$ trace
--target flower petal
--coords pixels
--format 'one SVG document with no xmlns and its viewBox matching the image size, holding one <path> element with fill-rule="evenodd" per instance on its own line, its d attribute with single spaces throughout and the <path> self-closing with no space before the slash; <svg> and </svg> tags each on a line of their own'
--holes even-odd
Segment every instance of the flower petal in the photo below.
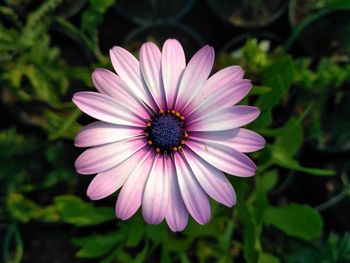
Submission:
<svg viewBox="0 0 350 263">
<path fill-rule="evenodd" d="M 173 174 L 171 169 L 173 168 L 168 163 L 172 161 L 169 156 L 156 155 L 154 166 L 149 176 L 144 190 L 142 204 L 142 213 L 144 218 L 147 223 L 152 224 L 159 224 L 164 218 L 166 214 L 168 206 L 169 199 L 170 185 L 170 178 Z"/>
<path fill-rule="evenodd" d="M 208 140 L 216 141 L 221 144 L 231 147 L 241 152 L 245 153 L 254 152 L 264 148 L 265 144 L 264 138 L 255 132 L 247 129 L 241 128 L 237 128 L 229 130 L 221 131 L 199 132 L 191 132 L 190 136 L 195 139 L 203 141 Z"/>
<path fill-rule="evenodd" d="M 109 169 L 117 165 L 129 157 L 145 145 L 144 139 L 136 138 L 130 138 L 132 139 L 127 139 L 113 143 L 93 147 L 83 152 L 76 160 L 75 165 L 77 172 L 81 174 L 92 174 L 101 172 Z"/>
<path fill-rule="evenodd" d="M 193 151 L 185 147 L 183 152 L 197 180 L 206 193 L 214 199 L 220 203 L 225 205 L 231 207 L 235 204 L 236 198 L 234 190 L 231 184 L 224 174 L 219 170 L 211 165 L 193 152 Z"/>
<path fill-rule="evenodd" d="M 116 216 L 121 219 L 125 220 L 131 217 L 138 209 L 141 205 L 142 197 L 146 182 L 152 169 L 154 162 L 154 154 L 150 151 L 145 155 L 143 159 L 138 162 L 134 163 L 134 169 L 132 173 L 128 178 L 121 190 L 118 197 L 116 205 Z"/>
<path fill-rule="evenodd" d="M 194 119 L 189 120 L 186 130 L 191 131 L 219 131 L 228 130 L 240 127 L 249 123 L 256 119 L 259 115 L 260 111 L 257 107 L 249 106 L 234 106 L 220 109 L 202 116 L 200 118 Z"/>
<path fill-rule="evenodd" d="M 92 78 L 94 85 L 99 92 L 110 96 L 117 100 L 119 104 L 123 106 L 127 109 L 132 109 L 144 118 L 149 118 L 149 114 L 142 103 L 139 99 L 120 77 L 108 70 L 99 68 L 92 73 Z"/>
<path fill-rule="evenodd" d="M 176 101 L 176 109 L 181 112 L 184 112 L 184 110 L 191 102 L 196 96 L 208 78 L 212 69 L 214 61 L 215 53 L 213 48 L 207 45 L 201 49 L 192 57 L 187 66 L 183 74 L 179 88 Z"/>
<path fill-rule="evenodd" d="M 177 40 L 173 39 L 168 39 L 164 44 L 162 50 L 161 64 L 162 70 L 163 81 L 168 108 L 169 109 L 174 109 L 176 96 L 180 83 L 183 72 L 186 66 L 186 60 L 185 55 L 183 49 L 181 45 Z"/>
<path fill-rule="evenodd" d="M 127 159 L 118 165 L 104 172 L 97 174 L 91 182 L 87 190 L 87 194 L 91 200 L 98 200 L 106 197 L 110 195 L 119 189 L 125 182 L 133 170 L 136 163 L 140 162 L 148 152 L 148 148 L 144 147 L 138 151 Z"/>
<path fill-rule="evenodd" d="M 205 98 L 200 102 L 197 103 L 197 105 L 191 107 L 191 112 L 185 115 L 187 119 L 194 118 L 201 116 L 209 112 L 215 111 L 219 108 L 229 107 L 234 105 L 244 98 L 248 94 L 251 89 L 252 85 L 250 80 L 245 79 L 243 80 L 237 80 L 227 84 L 223 86 L 215 93 Z"/>
<path fill-rule="evenodd" d="M 205 83 L 200 93 L 199 95 L 198 93 L 197 101 L 201 101 L 206 97 L 216 93 L 221 87 L 225 86 L 230 83 L 243 78 L 244 74 L 244 73 L 243 69 L 239 66 L 229 66 L 219 71 L 210 77 Z"/>
<path fill-rule="evenodd" d="M 79 92 L 75 93 L 72 100 L 78 107 L 80 109 L 87 114 L 99 120 L 107 122 L 116 124 L 133 126 L 138 127 L 144 127 L 145 121 L 141 116 L 136 113 L 132 112 L 121 105 L 116 100 L 111 97 L 104 94 L 99 93 L 95 92 Z"/>
<path fill-rule="evenodd" d="M 242 153 L 230 147 L 211 141 L 199 141 L 193 139 L 186 141 L 186 145 L 193 151 L 209 163 L 220 170 L 226 173 L 233 175 L 245 177 L 254 175 L 256 171 L 256 167 L 252 160 Z"/>
<path fill-rule="evenodd" d="M 166 215 L 166 219 L 167 223 L 172 231 L 176 232 L 181 231 L 186 227 L 188 220 L 188 216 L 189 214 L 186 208 L 181 195 L 177 178 L 174 164 L 172 159 L 170 168 L 172 172 L 170 179 L 170 194 L 168 207 Z"/>
<path fill-rule="evenodd" d="M 192 131 L 190 134 L 191 138 L 195 138 L 197 140 L 205 140 L 220 141 L 224 141 L 229 140 L 236 136 L 238 133 L 240 128 L 234 128 L 234 129 L 215 131 Z"/>
<path fill-rule="evenodd" d="M 158 47 L 152 42 L 149 42 L 142 45 L 140 52 L 140 64 L 142 75 L 147 85 L 149 90 L 158 106 L 159 109 L 165 109 L 167 108 L 166 104 L 165 95 L 162 78 L 161 65 L 161 53 Z"/>
<path fill-rule="evenodd" d="M 229 140 L 225 141 L 218 142 L 226 145 L 232 147 L 237 150 L 244 153 L 254 152 L 264 148 L 266 142 L 265 141 L 263 137 L 256 133 L 247 129 L 241 128 L 240 128 L 236 136 Z"/>
<path fill-rule="evenodd" d="M 143 80 L 141 73 L 139 62 L 130 52 L 121 47 L 115 46 L 110 51 L 110 55 L 112 64 L 116 72 L 134 93 L 135 94 L 150 107 L 157 112 L 157 107 Z"/>
<path fill-rule="evenodd" d="M 80 147 L 87 147 L 100 145 L 118 141 L 138 136 L 143 134 L 143 129 L 121 125 L 107 123 L 105 122 L 98 121 L 89 124 L 81 129 L 76 136 L 75 141 L 75 146 Z"/>
<path fill-rule="evenodd" d="M 197 181 L 191 169 L 188 164 L 184 158 L 181 154 L 175 154 L 174 156 L 177 172 L 177 176 L 179 187 L 182 197 L 187 209 L 194 219 L 200 224 L 204 224 L 208 222 L 210 218 L 210 206 L 207 194 L 206 194 Z"/>
</svg>

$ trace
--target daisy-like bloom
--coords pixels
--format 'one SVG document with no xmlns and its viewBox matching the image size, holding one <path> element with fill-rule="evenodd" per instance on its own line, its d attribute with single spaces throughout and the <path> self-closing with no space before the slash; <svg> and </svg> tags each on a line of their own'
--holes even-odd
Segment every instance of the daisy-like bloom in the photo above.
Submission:
<svg viewBox="0 0 350 263">
<path fill-rule="evenodd" d="M 103 199 L 121 188 L 116 204 L 116 216 L 124 221 L 129 218 L 142 206 L 143 219 L 150 224 L 158 224 L 165 219 L 172 231 L 182 231 L 187 223 L 189 214 L 200 224 L 206 224 L 210 218 L 209 196 L 229 208 L 236 203 L 235 191 L 224 173 L 242 177 L 253 176 L 256 171 L 256 165 L 244 154 L 264 148 L 265 140 L 256 133 L 240 127 L 249 123 L 258 117 L 259 111 L 257 107 L 235 105 L 248 94 L 252 86 L 251 81 L 243 78 L 244 71 L 238 66 L 227 67 L 208 78 L 212 69 L 214 60 L 214 48 L 206 46 L 199 50 L 186 65 L 185 54 L 178 40 L 170 39 L 165 42 L 161 51 L 154 43 L 148 42 L 141 47 L 139 62 L 131 53 L 120 47 L 113 47 L 110 51 L 111 61 L 117 74 L 105 69 L 96 69 L 92 75 L 92 81 L 99 92 L 79 92 L 74 94 L 73 101 L 82 111 L 98 120 L 84 127 L 76 136 L 75 145 L 79 147 L 91 147 L 81 154 L 75 162 L 77 171 L 81 174 L 97 174 L 88 187 L 87 194 L 92 200 Z"/>
</svg>

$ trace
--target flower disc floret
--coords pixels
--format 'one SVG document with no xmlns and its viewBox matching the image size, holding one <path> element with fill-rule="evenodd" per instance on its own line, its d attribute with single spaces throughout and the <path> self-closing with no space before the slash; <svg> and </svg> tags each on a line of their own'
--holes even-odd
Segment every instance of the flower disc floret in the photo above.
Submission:
<svg viewBox="0 0 350 263">
<path fill-rule="evenodd" d="M 145 134 L 147 138 L 148 144 L 152 147 L 158 152 L 163 153 L 168 153 L 176 151 L 181 148 L 185 138 L 187 134 L 184 130 L 185 125 L 184 122 L 184 117 L 178 112 L 174 110 L 170 110 L 166 111 L 161 110 L 159 113 L 154 115 L 151 121 L 147 123 L 145 130 Z"/>
</svg>

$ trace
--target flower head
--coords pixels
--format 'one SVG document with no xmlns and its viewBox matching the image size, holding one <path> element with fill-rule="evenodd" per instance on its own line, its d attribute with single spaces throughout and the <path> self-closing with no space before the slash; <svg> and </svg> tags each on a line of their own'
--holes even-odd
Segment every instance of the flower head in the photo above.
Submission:
<svg viewBox="0 0 350 263">
<path fill-rule="evenodd" d="M 251 131 L 240 127 L 253 121 L 259 114 L 258 108 L 249 106 L 233 106 L 247 95 L 251 88 L 251 82 L 243 77 L 244 71 L 238 66 L 228 67 L 209 77 L 214 61 L 214 51 L 212 47 L 206 46 L 199 50 L 186 65 L 184 52 L 178 40 L 169 39 L 164 44 L 161 52 L 155 44 L 149 42 L 142 45 L 140 52 L 140 61 L 122 47 L 114 47 L 109 51 L 113 66 L 118 75 L 106 69 L 96 69 L 92 75 L 93 83 L 99 92 L 79 92 L 74 94 L 73 101 L 82 111 L 98 120 L 84 127 L 76 136 L 75 145 L 79 147 L 91 147 L 81 154 L 76 161 L 76 170 L 82 174 L 97 174 L 88 187 L 87 194 L 93 200 L 104 198 L 121 188 L 116 204 L 116 216 L 124 220 L 130 218 L 142 205 L 142 213 L 145 221 L 151 224 L 157 224 L 165 219 L 172 231 L 181 231 L 186 226 L 189 214 L 200 224 L 206 224 L 210 218 L 210 208 L 208 196 L 229 207 L 233 206 L 236 201 L 234 189 L 224 173 L 244 177 L 254 175 L 256 170 L 254 163 L 244 154 L 264 148 L 265 141 L 261 136 Z"/>
</svg>

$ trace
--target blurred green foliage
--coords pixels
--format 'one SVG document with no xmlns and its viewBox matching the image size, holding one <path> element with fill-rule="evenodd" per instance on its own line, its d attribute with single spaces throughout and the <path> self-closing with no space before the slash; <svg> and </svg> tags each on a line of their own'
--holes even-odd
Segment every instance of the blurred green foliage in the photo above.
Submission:
<svg viewBox="0 0 350 263">
<path fill-rule="evenodd" d="M 288 262 L 294 263 L 303 261 L 312 263 L 321 262 L 348 262 L 350 259 L 350 233 L 345 233 L 342 237 L 334 233 L 330 233 L 327 240 L 313 244 L 302 245 L 300 244 L 293 244 L 290 249 L 287 256 Z"/>
<path fill-rule="evenodd" d="M 249 127 L 264 136 L 268 142 L 265 149 L 252 155 L 258 164 L 257 175 L 249 181 L 229 176 L 236 190 L 238 203 L 233 210 L 212 203 L 212 219 L 208 225 L 200 226 L 191 220 L 182 234 L 172 233 L 164 223 L 157 226 L 145 224 L 139 213 L 128 221 L 119 221 L 115 219 L 113 207 L 107 206 L 100 207 L 91 202 L 87 202 L 75 194 L 77 178 L 73 169 L 72 139 L 81 126 L 78 121 L 81 114 L 70 102 L 70 97 L 76 88 L 72 85 L 77 83 L 82 91 L 91 88 L 90 74 L 96 66 L 110 67 L 110 61 L 99 49 L 98 29 L 103 20 L 105 12 L 114 4 L 113 0 L 90 0 L 86 9 L 82 12 L 79 27 L 52 12 L 63 0 L 50 0 L 44 2 L 23 20 L 18 17 L 15 8 L 0 5 L 0 78 L 2 102 L 8 110 L 25 129 L 7 128 L 0 131 L 0 171 L 1 203 L 0 218 L 4 231 L 3 256 L 4 262 L 20 262 L 24 252 L 20 227 L 34 221 L 43 224 L 69 224 L 86 234 L 73 237 L 72 242 L 78 249 L 76 254 L 78 258 L 94 259 L 103 262 L 201 262 L 230 262 L 242 260 L 249 263 L 308 262 L 345 262 L 349 260 L 350 248 L 349 234 L 342 236 L 330 234 L 327 240 L 322 239 L 323 221 L 319 211 L 307 204 L 272 202 L 271 193 L 290 171 L 297 171 L 299 175 L 332 176 L 335 172 L 323 168 L 305 167 L 298 161 L 298 155 L 310 133 L 322 137 L 321 116 L 319 109 L 323 108 L 328 92 L 336 90 L 333 103 L 340 103 L 344 95 L 343 85 L 350 82 L 350 66 L 339 64 L 327 58 L 315 62 L 309 58 L 294 58 L 282 48 L 272 49 L 269 40 L 249 39 L 244 45 L 231 52 L 219 54 L 217 69 L 232 64 L 240 64 L 256 85 L 246 100 L 258 106 L 262 112 L 260 118 Z M 61 57 L 61 51 L 51 40 L 49 31 L 54 25 L 78 39 L 93 58 L 89 66 L 72 66 Z M 275 240 L 267 240 L 264 234 L 273 232 L 281 233 L 291 240 L 298 240 L 289 250 L 281 251 L 281 244 L 275 243 L 275 250 L 265 244 Z M 293 89 L 304 95 L 301 100 L 298 96 L 296 106 L 291 104 Z M 288 111 L 284 120 L 279 112 L 293 106 L 296 110 Z"/>
</svg>

